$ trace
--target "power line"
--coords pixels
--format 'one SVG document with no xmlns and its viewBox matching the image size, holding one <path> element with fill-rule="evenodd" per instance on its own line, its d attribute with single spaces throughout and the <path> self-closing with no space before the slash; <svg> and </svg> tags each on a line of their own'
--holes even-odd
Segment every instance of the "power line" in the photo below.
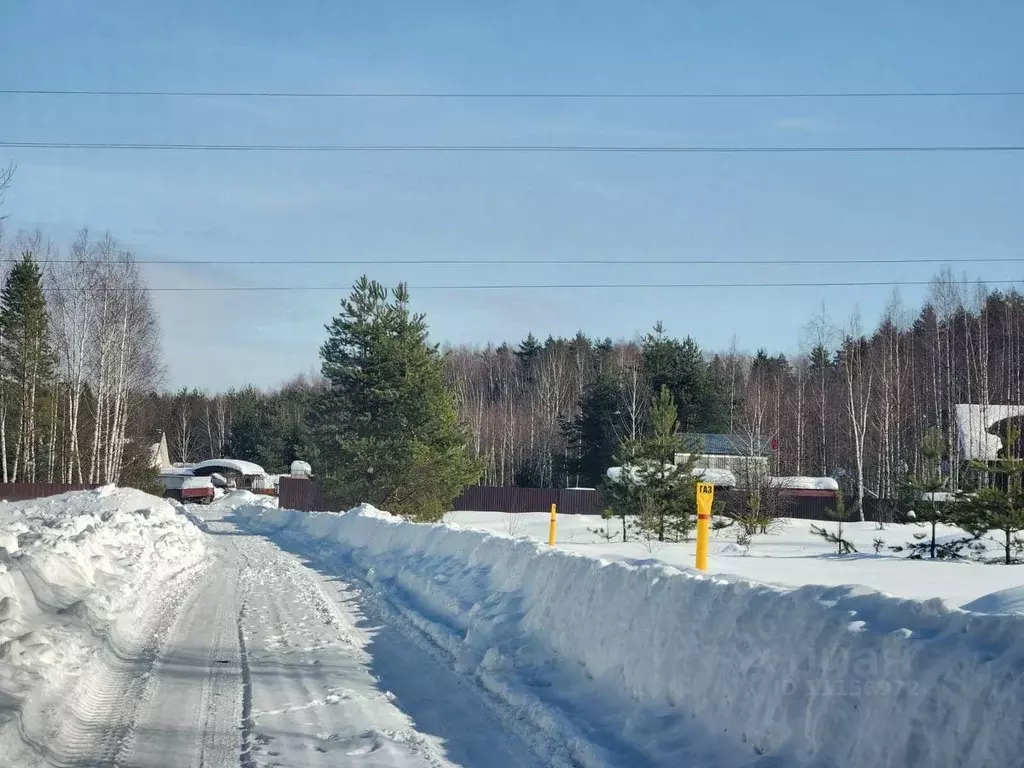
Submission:
<svg viewBox="0 0 1024 768">
<path fill-rule="evenodd" d="M 1024 152 L 1024 145 L 919 145 L 865 146 L 695 146 L 575 145 L 431 145 L 427 144 L 389 145 L 336 144 L 314 145 L 292 144 L 217 144 L 110 142 L 52 142 L 0 141 L 0 147 L 31 149 L 169 151 L 329 153 L 622 153 L 649 154 L 821 154 L 832 153 L 855 154 L 886 153 L 947 153 Z"/>
<path fill-rule="evenodd" d="M 620 290 L 711 289 L 733 288 L 743 289 L 866 287 L 931 286 L 932 281 L 843 281 L 746 283 L 731 282 L 599 284 L 580 283 L 570 284 L 487 284 L 465 285 L 409 285 L 410 291 L 453 290 L 487 291 L 492 290 L 582 290 L 599 289 Z M 351 290 L 351 285 L 337 286 L 314 285 L 298 286 L 261 286 L 213 285 L 209 286 L 161 286 L 142 289 L 154 292 L 311 292 L 332 291 L 345 292 Z M 1000 280 L 974 280 L 956 281 L 961 285 L 1007 285 L 1024 283 L 1024 280 L 1004 279 Z M 113 293 L 122 290 L 134 291 L 140 289 L 110 289 Z M 59 292 L 78 289 L 50 289 Z"/>
<path fill-rule="evenodd" d="M 557 92 L 427 92 L 291 91 L 135 90 L 78 89 L 0 89 L 0 95 L 34 96 L 121 97 L 225 98 L 324 99 L 427 100 L 460 99 L 487 99 L 612 100 L 689 100 L 798 99 L 995 98 L 1018 97 L 1024 96 L 1024 91 L 1013 90 L 885 91 L 735 92 L 587 92 L 579 91 Z"/>
<path fill-rule="evenodd" d="M 131 263 L 149 265 L 233 266 L 238 265 L 256 266 L 265 265 L 352 266 L 538 266 L 597 266 L 718 265 L 775 266 L 824 265 L 899 265 L 965 263 L 1023 263 L 1024 257 L 961 257 L 943 258 L 939 257 L 907 258 L 806 259 L 716 259 L 712 258 L 690 259 L 639 259 L 635 260 L 617 259 L 516 259 L 500 260 L 468 259 L 299 259 L 240 260 L 220 259 L 203 260 L 189 259 L 133 259 Z M 41 259 L 37 264 L 70 264 L 79 263 L 76 259 Z M 0 263 L 19 263 L 20 258 L 0 258 Z"/>
</svg>

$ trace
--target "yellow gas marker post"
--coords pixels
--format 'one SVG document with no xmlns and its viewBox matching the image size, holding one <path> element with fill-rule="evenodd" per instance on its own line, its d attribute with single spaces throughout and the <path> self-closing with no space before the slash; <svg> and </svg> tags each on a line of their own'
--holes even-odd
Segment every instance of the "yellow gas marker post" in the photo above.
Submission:
<svg viewBox="0 0 1024 768">
<path fill-rule="evenodd" d="M 550 511 L 549 536 L 548 542 L 551 547 L 555 546 L 556 542 L 556 530 L 557 526 L 556 519 L 556 504 L 552 503 Z"/>
<path fill-rule="evenodd" d="M 696 569 L 707 571 L 707 564 L 709 540 L 711 514 L 714 495 L 714 485 L 709 483 L 697 483 L 696 490 L 696 496 L 698 516 L 697 531 Z"/>
</svg>

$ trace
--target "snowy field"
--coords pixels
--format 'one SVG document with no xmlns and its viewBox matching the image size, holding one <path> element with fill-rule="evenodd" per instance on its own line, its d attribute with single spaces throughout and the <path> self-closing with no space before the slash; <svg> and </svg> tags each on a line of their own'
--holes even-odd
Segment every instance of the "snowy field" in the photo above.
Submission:
<svg viewBox="0 0 1024 768">
<path fill-rule="evenodd" d="M 370 508 L 339 514 L 278 510 L 273 499 L 236 491 L 208 507 L 181 508 L 137 492 L 104 489 L 0 508 L 0 768 L 40 768 L 51 765 L 148 767 L 388 766 L 392 768 L 637 768 L 699 765 L 708 768 L 1002 768 L 1019 765 L 1024 735 L 1024 615 L 1000 613 L 1021 606 L 1014 567 L 912 562 L 891 555 L 836 558 L 796 520 L 775 537 L 762 537 L 746 554 L 721 533 L 712 548 L 712 575 L 692 571 L 693 545 L 611 544 L 586 528 L 604 525 L 599 519 L 560 517 L 558 548 L 531 539 L 547 538 L 547 515 L 455 514 L 458 525 L 415 525 Z M 871 554 L 876 535 L 902 545 L 917 530 L 852 525 L 854 543 Z M 971 599 L 972 612 L 955 607 Z"/>
<path fill-rule="evenodd" d="M 951 606 L 963 606 L 991 593 L 1018 587 L 1024 596 L 1024 566 L 987 565 L 974 562 L 907 560 L 906 552 L 892 553 L 888 546 L 904 546 L 926 532 L 930 538 L 929 525 L 887 525 L 881 531 L 875 523 L 844 523 L 844 536 L 856 546 L 857 554 L 837 556 L 835 546 L 810 533 L 811 522 L 835 531 L 836 523 L 786 519 L 776 534 L 756 536 L 750 548 L 737 547 L 734 533 L 728 529 L 711 533 L 709 572 L 769 583 L 788 585 L 862 585 L 895 596 L 924 600 L 938 597 Z M 596 516 L 558 515 L 557 546 L 561 549 L 602 559 L 636 564 L 655 563 L 683 568 L 693 567 L 695 559 L 695 542 L 644 545 L 638 541 L 621 542 L 621 523 L 616 519 L 607 522 Z M 501 535 L 547 542 L 549 517 L 547 513 L 510 514 L 487 512 L 450 512 L 445 522 Z M 992 597 L 982 605 L 987 611 L 1012 610 Z M 939 536 L 964 536 L 960 530 L 939 525 Z M 875 555 L 873 543 L 877 537 L 885 541 L 880 553 Z M 610 532 L 616 539 L 610 542 L 594 530 Z"/>
</svg>

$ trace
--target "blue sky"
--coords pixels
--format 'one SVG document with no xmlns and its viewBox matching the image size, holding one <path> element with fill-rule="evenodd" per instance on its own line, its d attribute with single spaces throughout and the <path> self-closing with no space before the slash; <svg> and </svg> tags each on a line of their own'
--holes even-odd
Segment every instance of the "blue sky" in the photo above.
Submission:
<svg viewBox="0 0 1024 768">
<path fill-rule="evenodd" d="M 927 280 L 938 266 L 637 266 L 633 259 L 972 258 L 1020 256 L 1024 233 L 1024 156 L 1007 154 L 923 155 L 428 155 L 148 153 L 9 149 L 18 174 L 6 202 L 7 230 L 35 226 L 62 243 L 81 227 L 110 232 L 144 259 L 622 259 L 623 266 L 353 267 L 161 265 L 146 268 L 152 285 L 348 285 L 363 271 L 388 282 L 406 279 L 438 342 L 482 344 L 551 333 L 631 338 L 661 319 L 673 334 L 694 336 L 707 350 L 725 349 L 735 334 L 741 348 L 797 351 L 802 327 L 825 301 L 837 323 L 858 306 L 871 324 L 892 292 L 886 288 L 495 292 L 415 291 L 418 284 Z M 361 91 L 837 91 L 1024 90 L 1024 2 L 722 2 L 579 3 L 363 2 L 11 2 L 0 2 L 2 88 Z M 0 141 L 232 143 L 827 145 L 914 144 L 1004 144 L 1024 142 L 1024 99 L 688 101 L 308 101 L 0 96 Z M 272 385 L 318 367 L 317 352 L 339 293 L 157 293 L 171 386 Z M 1023 278 L 1019 265 L 977 264 L 956 267 L 988 281 Z M 903 300 L 916 306 L 924 289 L 904 288 Z"/>
</svg>

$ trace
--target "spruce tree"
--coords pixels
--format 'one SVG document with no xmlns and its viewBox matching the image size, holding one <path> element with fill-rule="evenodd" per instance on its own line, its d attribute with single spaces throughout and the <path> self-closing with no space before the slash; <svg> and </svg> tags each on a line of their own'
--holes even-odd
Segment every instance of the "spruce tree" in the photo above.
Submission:
<svg viewBox="0 0 1024 768">
<path fill-rule="evenodd" d="M 618 458 L 621 470 L 617 478 L 606 483 L 605 488 L 610 510 L 622 519 L 625 537 L 627 520 L 631 520 L 633 529 L 646 541 L 678 541 L 687 538 L 695 525 L 696 502 L 694 468 L 698 459 L 697 452 L 686 447 L 677 432 L 678 424 L 674 398 L 664 385 L 651 402 L 651 433 L 636 441 L 626 442 Z M 675 464 L 676 455 L 689 451 L 689 459 L 681 464 Z"/>
<path fill-rule="evenodd" d="M 674 398 L 681 430 L 685 432 L 720 432 L 728 426 L 728 396 L 723 382 L 719 381 L 704 358 L 699 345 L 690 337 L 680 340 L 667 336 L 660 321 L 642 341 L 644 371 L 652 392 L 656 393 L 666 386 Z"/>
<path fill-rule="evenodd" d="M 837 522 L 837 530 L 834 532 L 812 523 L 810 527 L 811 533 L 820 536 L 827 542 L 837 545 L 837 555 L 856 553 L 856 549 L 852 542 L 844 538 L 844 524 L 848 516 L 843 492 L 841 488 L 838 493 L 835 508 L 826 508 L 825 511 L 828 516 Z"/>
<path fill-rule="evenodd" d="M 525 370 L 529 373 L 535 360 L 545 348 L 530 331 L 527 337 L 523 340 L 514 354 L 522 364 Z M 554 342 L 549 336 L 547 347 Z"/>
<path fill-rule="evenodd" d="M 256 463 L 271 472 L 287 471 L 290 462 L 285 463 L 285 437 L 277 400 L 250 387 L 240 392 L 234 405 L 230 431 L 225 451 L 229 457 Z"/>
<path fill-rule="evenodd" d="M 1004 553 L 1003 559 L 1006 565 L 1015 562 L 1015 556 L 1024 545 L 1017 534 L 1024 532 L 1024 460 L 1018 456 L 1021 431 L 1017 425 L 1011 425 L 1006 428 L 1004 447 L 1001 456 L 992 462 L 973 461 L 970 466 L 980 472 L 994 475 L 994 485 L 968 493 L 961 494 L 951 513 L 952 522 L 978 539 L 992 531 L 1000 531 Z"/>
<path fill-rule="evenodd" d="M 601 374 L 586 389 L 579 403 L 580 417 L 563 431 L 566 435 L 569 456 L 579 455 L 577 470 L 583 483 L 589 487 L 598 487 L 608 468 L 613 465 L 619 444 L 619 439 L 616 429 L 619 395 L 619 386 L 610 374 Z"/>
<path fill-rule="evenodd" d="M 364 276 L 342 302 L 341 311 L 327 327 L 329 337 L 321 349 L 322 371 L 332 386 L 320 401 L 315 424 L 320 472 L 333 499 L 348 506 L 367 502 L 412 519 L 427 521 L 439 520 L 464 486 L 477 480 L 481 469 L 468 452 L 468 433 L 458 419 L 453 395 L 446 385 L 438 346 L 428 344 L 425 317 L 410 311 L 408 291 L 403 283 L 392 291 Z"/>
<path fill-rule="evenodd" d="M 902 490 L 902 494 L 908 503 L 913 504 L 914 521 L 930 525 L 930 542 L 926 545 L 919 542 L 909 546 L 910 550 L 919 558 L 922 547 L 927 548 L 931 560 L 935 559 L 937 550 L 937 525 L 945 519 L 945 505 L 936 500 L 936 495 L 946 490 L 946 483 L 940 472 L 940 462 L 944 449 L 944 443 L 941 432 L 937 427 L 930 427 L 925 433 L 920 442 L 919 451 L 922 461 L 917 477 L 909 479 Z"/>
<path fill-rule="evenodd" d="M 291 463 L 297 460 L 309 462 L 315 460 L 314 450 L 307 420 L 301 419 L 293 422 L 287 429 L 283 438 L 283 463 L 284 468 L 290 468 Z"/>
<path fill-rule="evenodd" d="M 21 467 L 26 480 L 35 481 L 38 440 L 38 412 L 44 403 L 45 389 L 51 383 L 54 363 L 49 344 L 48 318 L 41 271 L 30 253 L 26 252 L 12 268 L 0 293 L 0 373 L 8 410 L 7 422 L 17 425 L 13 473 L 16 478 Z"/>
</svg>

